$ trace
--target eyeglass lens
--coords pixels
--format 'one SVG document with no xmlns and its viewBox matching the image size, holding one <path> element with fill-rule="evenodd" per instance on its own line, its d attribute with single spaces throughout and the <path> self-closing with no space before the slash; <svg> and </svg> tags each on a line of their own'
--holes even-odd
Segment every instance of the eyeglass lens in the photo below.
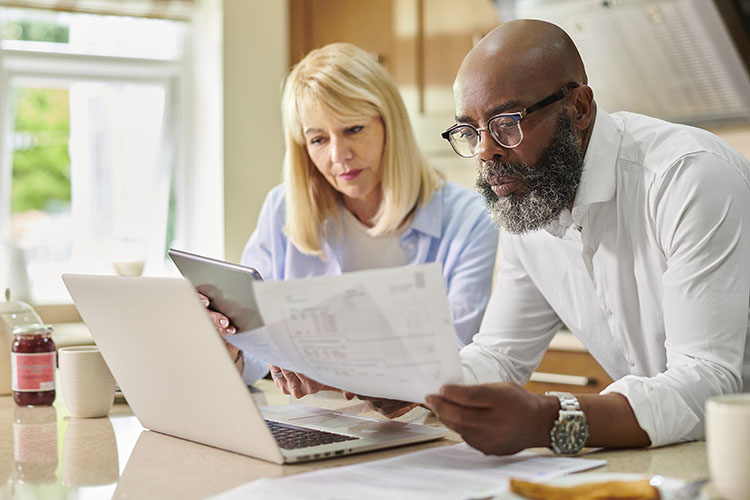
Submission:
<svg viewBox="0 0 750 500">
<path fill-rule="evenodd" d="M 511 116 L 498 116 L 489 121 L 488 128 L 492 136 L 498 143 L 504 147 L 511 148 L 515 147 L 522 141 L 522 132 L 520 126 L 519 120 Z M 451 145 L 458 154 L 465 157 L 472 157 L 476 155 L 480 139 L 478 131 L 474 128 L 469 126 L 459 126 L 452 130 L 449 136 Z"/>
</svg>

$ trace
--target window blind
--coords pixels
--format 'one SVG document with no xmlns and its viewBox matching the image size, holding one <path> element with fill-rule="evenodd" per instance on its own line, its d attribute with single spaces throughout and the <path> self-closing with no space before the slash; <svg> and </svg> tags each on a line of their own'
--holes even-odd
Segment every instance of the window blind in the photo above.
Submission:
<svg viewBox="0 0 750 500">
<path fill-rule="evenodd" d="M 185 21 L 190 20 L 195 4 L 195 0 L 0 0 L 0 7 L 29 8 L 69 12 L 110 15 L 156 18 Z"/>
</svg>

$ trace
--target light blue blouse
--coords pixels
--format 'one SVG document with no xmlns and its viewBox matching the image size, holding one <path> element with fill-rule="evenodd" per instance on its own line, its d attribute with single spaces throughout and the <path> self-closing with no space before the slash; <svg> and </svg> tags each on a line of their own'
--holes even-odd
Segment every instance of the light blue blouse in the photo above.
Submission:
<svg viewBox="0 0 750 500">
<path fill-rule="evenodd" d="M 411 265 L 433 262 L 441 262 L 456 332 L 458 349 L 468 344 L 479 328 L 490 294 L 498 240 L 498 230 L 488 217 L 480 195 L 455 183 L 445 182 L 433 195 L 428 204 L 417 208 L 410 226 L 401 236 L 402 247 Z M 271 189 L 263 205 L 256 228 L 244 249 L 241 262 L 258 270 L 265 280 L 283 280 L 342 273 L 340 261 L 345 242 L 336 236 L 333 219 L 328 221 L 330 237 L 321 243 L 327 259 L 300 253 L 281 230 L 285 224 L 285 194 L 283 184 Z M 245 354 L 245 369 L 242 377 L 249 384 L 266 374 L 267 365 Z"/>
</svg>

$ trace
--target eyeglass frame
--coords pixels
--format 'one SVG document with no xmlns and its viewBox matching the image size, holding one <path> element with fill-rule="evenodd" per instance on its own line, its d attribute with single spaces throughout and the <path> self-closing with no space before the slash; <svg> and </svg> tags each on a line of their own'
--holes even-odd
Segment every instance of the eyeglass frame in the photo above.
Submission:
<svg viewBox="0 0 750 500">
<path fill-rule="evenodd" d="M 466 158 L 473 158 L 477 156 L 478 150 L 471 156 L 465 156 L 459 152 L 451 139 L 451 133 L 457 129 L 463 127 L 468 127 L 474 130 L 478 138 L 477 147 L 481 138 L 481 132 L 488 131 L 495 142 L 504 148 L 511 149 L 518 147 L 523 140 L 523 131 L 519 123 L 530 114 L 549 105 L 559 101 L 568 96 L 572 90 L 581 86 L 581 85 L 575 82 L 569 82 L 554 93 L 531 105 L 518 112 L 497 114 L 488 119 L 485 127 L 477 128 L 468 124 L 455 124 L 441 134 L 441 137 L 447 140 L 455 152 L 460 156 Z M 513 119 L 520 132 L 520 137 L 519 142 L 512 146 L 508 146 L 500 142 L 500 141 L 491 130 L 490 125 L 494 120 L 500 118 L 509 118 Z"/>
</svg>

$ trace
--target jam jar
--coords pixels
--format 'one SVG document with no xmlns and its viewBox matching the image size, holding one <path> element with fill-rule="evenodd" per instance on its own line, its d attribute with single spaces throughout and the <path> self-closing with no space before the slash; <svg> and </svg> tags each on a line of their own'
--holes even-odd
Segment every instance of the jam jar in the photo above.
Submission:
<svg viewBox="0 0 750 500">
<path fill-rule="evenodd" d="M 56 395 L 55 388 L 55 378 L 56 356 L 55 345 L 51 337 L 52 327 L 48 325 L 34 324 L 16 327 L 13 331 L 14 339 L 11 352 L 11 363 L 13 398 L 18 406 L 47 406 L 53 403 Z"/>
</svg>

